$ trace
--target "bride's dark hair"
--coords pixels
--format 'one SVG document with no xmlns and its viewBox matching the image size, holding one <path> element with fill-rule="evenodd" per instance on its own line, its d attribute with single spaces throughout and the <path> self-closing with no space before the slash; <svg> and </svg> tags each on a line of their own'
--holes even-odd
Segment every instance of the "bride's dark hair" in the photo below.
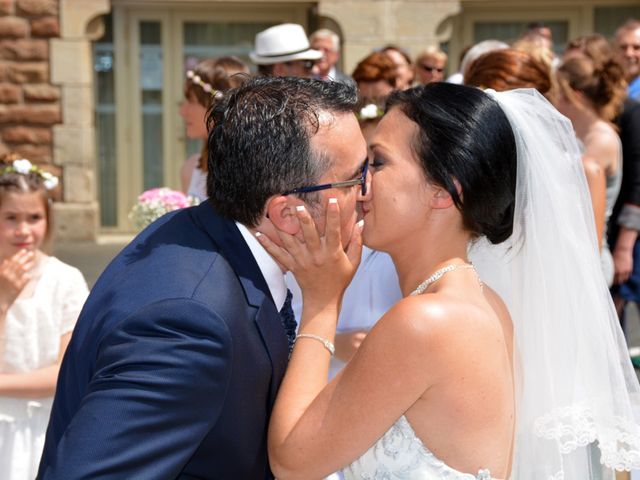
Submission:
<svg viewBox="0 0 640 480">
<path fill-rule="evenodd" d="M 387 111 L 397 107 L 420 128 L 413 148 L 424 170 L 427 180 L 446 189 L 461 212 L 465 228 L 475 236 L 486 236 L 490 242 L 497 244 L 507 239 L 512 233 L 515 198 L 517 153 L 513 132 L 506 116 L 496 101 L 480 89 L 441 82 L 392 93 L 387 102 Z M 460 184 L 461 194 L 456 190 L 455 180 Z"/>
</svg>

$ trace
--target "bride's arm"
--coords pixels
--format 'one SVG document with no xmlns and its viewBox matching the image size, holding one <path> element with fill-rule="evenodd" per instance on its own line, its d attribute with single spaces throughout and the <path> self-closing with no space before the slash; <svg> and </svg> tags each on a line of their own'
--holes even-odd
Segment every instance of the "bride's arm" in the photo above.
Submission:
<svg viewBox="0 0 640 480">
<path fill-rule="evenodd" d="M 445 371 L 442 351 L 446 344 L 443 335 L 414 322 L 415 305 L 402 304 L 395 307 L 380 320 L 369 334 L 352 360 L 337 378 L 327 385 L 326 376 L 329 354 L 322 351 L 322 345 L 309 342 L 304 347 L 301 342 L 295 349 L 272 415 L 269 434 L 269 457 L 274 474 L 279 479 L 319 479 L 344 467 L 360 456 L 394 424 L 397 420 L 429 387 L 437 382 L 437 373 Z M 425 371 L 425 352 L 429 352 L 429 370 Z M 415 303 L 412 298 L 407 303 Z"/>
<path fill-rule="evenodd" d="M 343 467 L 363 453 L 405 412 L 436 379 L 432 372 L 443 371 L 438 366 L 438 338 L 438 329 L 426 328 L 425 314 L 437 319 L 444 314 L 436 305 L 431 310 L 421 302 L 419 309 L 415 297 L 405 300 L 388 312 L 373 329 L 343 373 L 327 385 L 330 354 L 321 342 L 308 338 L 298 338 L 272 414 L 269 435 L 269 456 L 273 472 L 280 480 L 321 478 Z M 303 289 L 304 306 L 299 333 L 310 333 L 333 341 L 345 274 L 345 260 L 335 251 L 315 249 L 321 242 L 318 238 L 310 241 L 305 230 L 305 244 L 295 243 L 293 238 L 282 238 L 287 252 L 283 253 L 267 239 L 261 239 L 264 246 L 281 262 L 293 270 Z M 328 219 L 327 236 L 339 231 L 339 220 Z M 293 263 L 293 258 L 310 260 L 303 270 Z M 424 371 L 425 352 L 429 352 L 431 364 L 430 373 Z M 313 223 L 306 212 L 300 212 L 302 226 Z M 329 216 L 337 213 L 337 205 L 328 211 Z M 421 317 L 423 321 L 416 323 L 416 317 Z"/>
</svg>

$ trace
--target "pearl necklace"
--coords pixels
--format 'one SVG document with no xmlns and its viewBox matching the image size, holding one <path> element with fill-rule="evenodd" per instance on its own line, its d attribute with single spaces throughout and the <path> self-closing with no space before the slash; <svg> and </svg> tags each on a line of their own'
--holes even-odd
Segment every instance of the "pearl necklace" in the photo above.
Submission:
<svg viewBox="0 0 640 480">
<path fill-rule="evenodd" d="M 436 282 L 442 278 L 445 274 L 457 269 L 473 269 L 474 273 L 475 273 L 482 290 L 483 284 L 477 273 L 473 264 L 450 264 L 437 270 L 430 276 L 417 286 L 415 290 L 409 296 L 413 296 L 421 294 L 432 284 Z"/>
</svg>

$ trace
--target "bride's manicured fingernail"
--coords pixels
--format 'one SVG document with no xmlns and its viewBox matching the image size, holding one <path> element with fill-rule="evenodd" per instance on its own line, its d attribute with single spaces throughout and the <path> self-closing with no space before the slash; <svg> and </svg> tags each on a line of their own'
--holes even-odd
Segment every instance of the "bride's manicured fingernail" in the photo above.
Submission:
<svg viewBox="0 0 640 480">
<path fill-rule="evenodd" d="M 364 219 L 360 219 L 362 220 L 359 220 L 356 224 L 358 227 L 362 229 L 364 225 Z"/>
<path fill-rule="evenodd" d="M 255 235 L 256 238 L 260 238 L 263 234 L 260 232 L 256 232 Z"/>
<path fill-rule="evenodd" d="M 336 198 L 329 198 L 328 203 L 331 204 L 337 204 L 338 202 Z"/>
<path fill-rule="evenodd" d="M 305 207 L 303 205 L 299 205 L 297 206 L 296 207 L 296 211 L 301 212 L 305 211 Z"/>
</svg>

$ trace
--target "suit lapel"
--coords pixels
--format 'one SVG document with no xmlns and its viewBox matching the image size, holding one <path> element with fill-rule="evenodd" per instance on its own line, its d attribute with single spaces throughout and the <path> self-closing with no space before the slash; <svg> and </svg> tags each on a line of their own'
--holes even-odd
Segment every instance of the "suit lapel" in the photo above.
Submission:
<svg viewBox="0 0 640 480">
<path fill-rule="evenodd" d="M 279 313 L 275 306 L 267 284 L 252 253 L 234 222 L 220 217 L 208 201 L 193 209 L 201 224 L 219 246 L 223 255 L 229 263 L 239 279 L 246 296 L 247 303 L 258 309 L 255 317 L 255 321 L 270 358 L 272 366 L 273 374 L 269 395 L 272 404 L 285 371 L 288 357 L 288 344 Z"/>
</svg>

